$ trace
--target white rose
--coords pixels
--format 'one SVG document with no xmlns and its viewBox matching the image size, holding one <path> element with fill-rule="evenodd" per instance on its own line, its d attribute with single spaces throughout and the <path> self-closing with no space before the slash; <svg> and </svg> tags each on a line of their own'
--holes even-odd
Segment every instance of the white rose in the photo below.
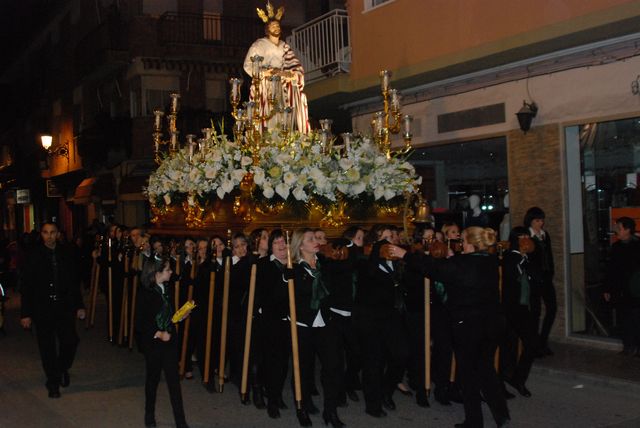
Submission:
<svg viewBox="0 0 640 428">
<path fill-rule="evenodd" d="M 358 182 L 353 184 L 351 190 L 351 194 L 354 195 L 358 195 L 364 192 L 366 188 L 366 184 L 362 181 L 360 181 Z"/>
<path fill-rule="evenodd" d="M 309 172 L 309 176 L 315 181 L 318 182 L 324 178 L 324 174 L 323 173 L 320 169 L 316 167 L 312 167 Z"/>
<path fill-rule="evenodd" d="M 226 179 L 222 181 L 221 186 L 225 193 L 229 193 L 233 190 L 234 186 L 234 183 L 230 180 L 228 179 Z"/>
<path fill-rule="evenodd" d="M 265 173 L 263 169 L 258 167 L 255 167 L 253 171 L 254 175 L 253 180 L 254 178 L 254 183 L 259 186 L 263 184 L 264 182 L 265 177 Z"/>
<path fill-rule="evenodd" d="M 220 162 L 222 159 L 222 153 L 220 149 L 214 149 L 211 158 L 214 162 Z"/>
<path fill-rule="evenodd" d="M 217 168 L 214 167 L 210 165 L 206 165 L 205 168 L 204 172 L 205 174 L 205 178 L 209 179 L 210 180 L 215 179 L 215 178 L 217 174 Z"/>
<path fill-rule="evenodd" d="M 276 186 L 275 190 L 285 201 L 288 197 L 290 192 L 290 186 L 289 186 L 284 183 L 280 183 Z"/>
<path fill-rule="evenodd" d="M 219 198 L 219 199 L 223 199 L 225 195 L 225 193 L 224 189 L 220 186 L 216 189 L 216 193 Z"/>
<path fill-rule="evenodd" d="M 297 200 L 302 201 L 306 201 L 307 197 L 307 196 L 302 186 L 298 186 L 294 189 L 293 194 L 293 195 Z"/>
<path fill-rule="evenodd" d="M 339 165 L 343 170 L 347 170 L 353 166 L 353 162 L 351 159 L 345 158 L 341 158 L 339 161 Z"/>
<path fill-rule="evenodd" d="M 283 181 L 289 186 L 293 185 L 297 180 L 297 178 L 295 174 L 293 172 L 289 171 L 284 174 Z"/>
<path fill-rule="evenodd" d="M 395 192 L 391 189 L 387 188 L 384 193 L 384 196 L 385 200 L 389 200 L 396 196 Z"/>
<path fill-rule="evenodd" d="M 349 189 L 349 188 L 348 184 L 344 183 L 338 183 L 336 187 L 342 193 L 347 194 Z"/>
<path fill-rule="evenodd" d="M 252 164 L 253 162 L 252 158 L 247 156 L 242 156 L 241 161 L 241 166 L 245 167 Z"/>
<path fill-rule="evenodd" d="M 235 169 L 231 174 L 232 179 L 238 182 L 242 181 L 243 177 L 245 176 L 246 172 L 244 169 Z"/>
<path fill-rule="evenodd" d="M 377 200 L 384 196 L 385 190 L 386 189 L 382 186 L 378 186 L 374 188 L 374 196 L 375 200 Z"/>
<path fill-rule="evenodd" d="M 165 194 L 163 197 L 164 201 L 166 205 L 170 205 L 171 203 L 171 198 L 169 194 Z"/>
<path fill-rule="evenodd" d="M 270 199 L 274 196 L 274 189 L 271 187 L 269 186 L 264 188 L 262 193 L 265 198 Z"/>
<path fill-rule="evenodd" d="M 375 159 L 375 165 L 377 166 L 381 166 L 386 164 L 387 162 L 387 160 L 385 156 L 377 156 Z"/>
</svg>

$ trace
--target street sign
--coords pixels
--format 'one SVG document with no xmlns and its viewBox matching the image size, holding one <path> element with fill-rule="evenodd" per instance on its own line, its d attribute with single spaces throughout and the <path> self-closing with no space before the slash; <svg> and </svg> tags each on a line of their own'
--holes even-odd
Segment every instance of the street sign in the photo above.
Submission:
<svg viewBox="0 0 640 428">
<path fill-rule="evenodd" d="M 62 197 L 62 194 L 56 185 L 56 184 L 53 180 L 49 179 L 46 180 L 46 185 L 47 197 L 53 198 L 56 197 Z"/>
<path fill-rule="evenodd" d="M 30 198 L 30 190 L 28 189 L 17 189 L 16 192 L 16 200 L 17 204 L 29 204 L 31 203 Z"/>
</svg>

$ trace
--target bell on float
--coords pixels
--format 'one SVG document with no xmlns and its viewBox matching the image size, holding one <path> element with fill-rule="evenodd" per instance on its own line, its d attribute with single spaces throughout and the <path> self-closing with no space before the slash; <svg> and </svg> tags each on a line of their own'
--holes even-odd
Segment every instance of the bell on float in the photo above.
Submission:
<svg viewBox="0 0 640 428">
<path fill-rule="evenodd" d="M 416 206 L 416 213 L 414 219 L 414 223 L 431 223 L 430 212 L 430 208 L 427 201 L 420 195 L 418 202 Z"/>
</svg>

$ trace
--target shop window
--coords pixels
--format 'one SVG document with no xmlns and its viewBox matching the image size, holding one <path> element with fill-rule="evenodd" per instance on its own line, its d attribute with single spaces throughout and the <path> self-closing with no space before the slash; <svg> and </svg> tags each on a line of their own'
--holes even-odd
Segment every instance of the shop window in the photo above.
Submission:
<svg viewBox="0 0 640 428">
<path fill-rule="evenodd" d="M 617 219 L 624 216 L 634 219 L 636 223 L 636 230 L 640 230 L 640 192 L 637 187 L 640 170 L 640 117 L 571 127 L 565 129 L 569 216 L 567 224 L 569 239 L 571 330 L 574 334 L 615 338 L 623 337 L 626 304 L 630 301 L 629 289 L 607 301 L 604 295 L 609 286 L 616 286 L 610 274 L 612 247 L 617 240 L 614 225 Z M 636 261 L 629 269 L 637 268 L 640 264 Z M 630 284 L 616 284 L 623 289 Z"/>
<path fill-rule="evenodd" d="M 393 1 L 395 0 L 364 0 L 364 10 L 365 12 L 372 9 Z"/>
<path fill-rule="evenodd" d="M 449 144 L 418 149 L 414 151 L 409 160 L 416 168 L 417 173 L 423 177 L 421 192 L 429 200 L 435 220 L 435 225 L 438 230 L 446 222 L 453 221 L 462 228 L 475 225 L 491 227 L 498 231 L 509 230 L 508 203 L 505 205 L 505 197 L 508 193 L 508 178 L 506 148 L 506 139 L 502 137 L 470 142 Z"/>
</svg>

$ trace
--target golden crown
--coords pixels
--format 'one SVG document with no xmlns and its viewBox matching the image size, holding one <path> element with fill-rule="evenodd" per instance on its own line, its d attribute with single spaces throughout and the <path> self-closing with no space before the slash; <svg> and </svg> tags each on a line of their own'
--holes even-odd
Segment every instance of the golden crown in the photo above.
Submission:
<svg viewBox="0 0 640 428">
<path fill-rule="evenodd" d="M 280 6 L 276 13 L 273 7 L 268 0 L 266 6 L 266 11 L 261 9 L 262 8 L 257 8 L 257 14 L 265 24 L 266 23 L 273 20 L 280 21 L 284 13 L 284 6 Z"/>
</svg>

